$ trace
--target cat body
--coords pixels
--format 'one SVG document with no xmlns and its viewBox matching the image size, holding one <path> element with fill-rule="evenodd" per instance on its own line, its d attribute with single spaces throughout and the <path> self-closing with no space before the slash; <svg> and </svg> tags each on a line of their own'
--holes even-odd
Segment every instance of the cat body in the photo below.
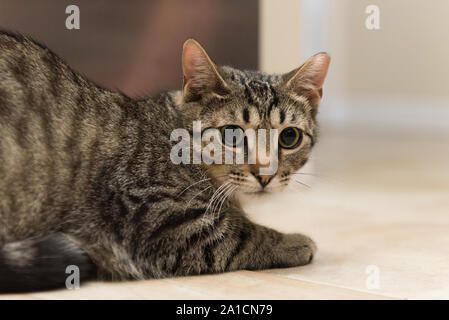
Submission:
<svg viewBox="0 0 449 320">
<path fill-rule="evenodd" d="M 65 283 L 67 265 L 79 266 L 82 279 L 95 278 L 107 280 L 143 279 L 220 272 L 242 269 L 259 269 L 303 265 L 311 261 L 316 247 L 308 237 L 298 234 L 287 235 L 253 223 L 247 219 L 238 201 L 232 194 L 239 187 L 236 178 L 251 166 L 175 164 L 169 159 L 174 142 L 169 139 L 172 131 L 181 127 L 192 131 L 192 121 L 200 120 L 207 126 L 218 126 L 222 105 L 249 121 L 248 113 L 253 119 L 258 109 L 274 108 L 287 97 L 275 90 L 285 82 L 284 77 L 239 71 L 228 67 L 217 68 L 197 43 L 191 40 L 186 43 L 183 56 L 184 90 L 164 93 L 152 98 L 132 99 L 123 94 L 105 89 L 84 78 L 48 49 L 26 37 L 2 32 L 0 40 L 0 291 L 23 291 L 44 289 L 61 286 Z M 308 105 L 300 113 L 307 114 L 301 122 L 306 125 L 310 139 L 295 170 L 305 163 L 316 134 L 315 108 L 298 95 L 296 99 Z M 250 111 L 239 111 L 239 100 L 252 104 Z M 263 124 L 260 116 L 258 126 Z"/>
</svg>

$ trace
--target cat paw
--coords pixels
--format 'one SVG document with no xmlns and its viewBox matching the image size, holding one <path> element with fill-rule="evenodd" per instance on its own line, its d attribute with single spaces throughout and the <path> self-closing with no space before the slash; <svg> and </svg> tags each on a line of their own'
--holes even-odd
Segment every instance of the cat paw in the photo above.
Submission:
<svg viewBox="0 0 449 320">
<path fill-rule="evenodd" d="M 300 266 L 305 265 L 311 263 L 315 254 L 317 250 L 316 244 L 314 242 L 310 237 L 300 234 L 286 234 L 281 248 L 282 252 L 282 259 L 286 267 Z"/>
</svg>

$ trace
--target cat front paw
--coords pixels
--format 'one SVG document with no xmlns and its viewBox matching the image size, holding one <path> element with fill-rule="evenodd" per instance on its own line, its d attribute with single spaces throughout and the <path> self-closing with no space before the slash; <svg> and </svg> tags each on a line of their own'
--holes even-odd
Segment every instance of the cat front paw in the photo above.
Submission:
<svg viewBox="0 0 449 320">
<path fill-rule="evenodd" d="M 313 240 L 309 237 L 301 234 L 284 234 L 284 240 L 280 248 L 281 258 L 281 263 L 288 267 L 300 266 L 305 265 L 311 263 L 315 254 L 317 250 L 317 247 Z"/>
</svg>

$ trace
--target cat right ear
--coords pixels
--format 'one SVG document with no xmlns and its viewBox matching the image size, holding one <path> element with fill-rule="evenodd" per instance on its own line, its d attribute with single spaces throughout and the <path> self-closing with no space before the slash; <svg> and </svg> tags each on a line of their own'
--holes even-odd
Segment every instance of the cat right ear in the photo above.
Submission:
<svg viewBox="0 0 449 320">
<path fill-rule="evenodd" d="M 219 95 L 223 95 L 229 92 L 228 87 L 223 79 L 218 72 L 214 64 L 205 51 L 198 42 L 192 39 L 188 39 L 184 44 L 182 58 L 183 80 L 183 97 L 185 102 L 199 100 L 203 94 L 207 94 L 214 93 Z"/>
<path fill-rule="evenodd" d="M 300 67 L 284 75 L 283 76 L 285 87 L 293 91 L 298 95 L 305 96 L 310 100 L 315 111 L 318 107 L 322 96 L 322 89 L 330 62 L 330 56 L 326 53 L 322 52 L 315 55 L 310 58 Z"/>
</svg>

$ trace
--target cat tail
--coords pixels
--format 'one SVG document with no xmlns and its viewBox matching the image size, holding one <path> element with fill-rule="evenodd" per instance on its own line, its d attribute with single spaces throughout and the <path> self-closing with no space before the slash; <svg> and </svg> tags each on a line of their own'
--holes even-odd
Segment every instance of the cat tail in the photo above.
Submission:
<svg viewBox="0 0 449 320">
<path fill-rule="evenodd" d="M 27 292 L 63 288 L 69 285 L 72 288 L 82 281 L 95 277 L 96 273 L 96 267 L 88 256 L 74 240 L 67 236 L 61 233 L 56 233 L 51 235 L 39 238 L 32 238 L 21 241 L 4 244 L 0 249 L 0 293 Z"/>
</svg>

